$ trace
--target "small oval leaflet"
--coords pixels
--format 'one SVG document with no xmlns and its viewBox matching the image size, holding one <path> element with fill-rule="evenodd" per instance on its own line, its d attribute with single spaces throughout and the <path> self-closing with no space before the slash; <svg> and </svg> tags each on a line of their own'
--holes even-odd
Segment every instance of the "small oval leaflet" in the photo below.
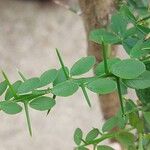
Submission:
<svg viewBox="0 0 150 150">
<path fill-rule="evenodd" d="M 145 71 L 145 72 L 141 74 L 141 75 L 134 79 L 124 80 L 122 81 L 129 87 L 135 89 L 145 89 L 150 87 L 150 71 Z"/>
<path fill-rule="evenodd" d="M 112 117 L 107 120 L 106 121 L 103 126 L 102 129 L 103 132 L 106 132 L 111 130 L 118 125 L 118 120 L 116 116 L 114 116 Z"/>
<path fill-rule="evenodd" d="M 72 95 L 77 91 L 79 87 L 77 86 L 79 85 L 71 81 L 68 81 L 58 84 L 52 88 L 52 93 L 56 95 L 57 96 L 61 96 L 66 97 Z"/>
<path fill-rule="evenodd" d="M 91 130 L 87 135 L 85 141 L 87 141 L 88 142 L 93 140 L 98 137 L 99 133 L 99 130 L 95 128 Z"/>
<path fill-rule="evenodd" d="M 0 102 L 0 109 L 4 111 L 5 113 L 13 115 L 14 114 L 16 114 L 22 111 L 22 107 L 18 104 L 14 102 L 6 101 L 2 101 L 4 102 Z"/>
<path fill-rule="evenodd" d="M 105 145 L 99 145 L 98 147 L 97 145 L 97 150 L 115 150 L 113 148 Z"/>
<path fill-rule="evenodd" d="M 82 141 L 83 133 L 81 129 L 79 128 L 77 128 L 74 133 L 74 142 L 78 145 L 80 145 Z"/>
<path fill-rule="evenodd" d="M 96 93 L 101 94 L 107 94 L 112 92 L 116 90 L 117 88 L 116 82 L 110 79 L 104 79 L 100 78 L 96 80 L 92 82 L 91 82 L 86 85 L 88 89 Z"/>
<path fill-rule="evenodd" d="M 118 77 L 122 78 L 123 79 L 133 79 L 137 77 L 143 73 L 146 69 L 145 65 L 141 61 L 133 59 L 125 59 L 127 60 L 122 60 L 122 61 L 117 63 L 112 66 L 111 71 L 112 73 Z"/>
<path fill-rule="evenodd" d="M 41 88 L 43 86 L 45 86 L 51 83 L 56 79 L 58 71 L 55 69 L 52 69 L 48 70 L 41 75 L 40 78 L 40 84 Z"/>
<path fill-rule="evenodd" d="M 0 96 L 4 93 L 7 88 L 7 83 L 8 82 L 4 81 L 0 83 Z"/>
<path fill-rule="evenodd" d="M 39 97 L 34 99 L 29 103 L 30 107 L 32 107 L 34 109 L 42 111 L 48 110 L 52 108 L 56 103 L 54 99 L 50 98 L 51 97 L 41 96 L 43 97 Z"/>
<path fill-rule="evenodd" d="M 70 73 L 72 76 L 81 75 L 87 72 L 91 69 L 92 69 L 92 68 L 94 65 L 96 61 L 94 56 L 87 56 L 89 57 L 84 57 L 78 60 L 72 67 L 70 71 Z"/>
<path fill-rule="evenodd" d="M 94 29 L 96 30 L 92 30 L 90 33 L 89 39 L 94 42 L 98 44 L 102 44 L 103 42 L 111 44 L 113 44 L 121 42 L 121 39 L 119 38 L 120 37 L 112 33 L 107 31 L 104 29 Z"/>
<path fill-rule="evenodd" d="M 13 94 L 10 88 L 8 88 L 5 95 L 5 100 L 10 100 L 13 96 Z M 18 89 L 22 83 L 23 82 L 19 80 L 17 81 L 13 84 L 12 85 L 12 86 L 17 93 Z"/>
<path fill-rule="evenodd" d="M 123 132 L 121 133 L 116 136 L 116 140 L 120 142 L 124 147 L 128 149 L 129 146 L 135 146 L 134 143 L 134 135 L 131 133 L 127 132 Z"/>
<path fill-rule="evenodd" d="M 18 90 L 18 92 L 19 94 L 31 92 L 33 90 L 39 87 L 40 85 L 40 79 L 36 77 L 32 78 L 31 78 L 22 83 Z"/>
</svg>

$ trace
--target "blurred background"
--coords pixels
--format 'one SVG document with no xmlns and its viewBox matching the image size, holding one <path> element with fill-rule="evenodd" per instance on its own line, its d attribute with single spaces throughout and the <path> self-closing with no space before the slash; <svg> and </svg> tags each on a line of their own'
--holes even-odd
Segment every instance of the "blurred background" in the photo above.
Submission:
<svg viewBox="0 0 150 150">
<path fill-rule="evenodd" d="M 0 0 L 0 68 L 4 69 L 13 83 L 18 78 L 17 69 L 21 70 L 27 77 L 40 76 L 41 73 L 50 68 L 60 67 L 56 55 L 55 48 L 59 48 L 63 56 L 66 65 L 70 66 L 81 57 L 86 55 L 86 38 L 82 18 L 78 15 L 55 3 L 45 1 L 31 0 Z M 96 95 L 89 92 L 89 97 L 91 98 L 93 107 L 90 109 L 87 105 L 81 91 L 79 91 L 74 95 L 65 99 L 61 98 L 57 98 L 57 104 L 51 112 L 49 116 L 46 117 L 46 112 L 40 112 L 30 109 L 31 120 L 33 131 L 33 137 L 31 138 L 28 133 L 24 112 L 14 116 L 7 115 L 2 112 L 0 114 L 1 123 L 0 124 L 0 150 L 73 150 L 74 146 L 73 139 L 73 133 L 76 128 L 79 127 L 85 132 L 89 130 L 93 127 L 101 127 L 103 123 L 103 119 L 99 105 L 99 103 Z M 77 0 L 59 0 L 72 7 L 79 8 Z M 0 76 L 0 81 L 3 81 L 2 76 Z"/>
</svg>

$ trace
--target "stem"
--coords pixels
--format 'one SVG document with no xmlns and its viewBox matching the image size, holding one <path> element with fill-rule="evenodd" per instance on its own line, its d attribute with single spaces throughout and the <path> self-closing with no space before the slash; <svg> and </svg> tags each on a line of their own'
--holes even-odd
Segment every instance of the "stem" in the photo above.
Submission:
<svg viewBox="0 0 150 150">
<path fill-rule="evenodd" d="M 107 49 L 105 44 L 103 43 L 105 42 L 102 42 L 102 46 L 103 54 L 104 65 L 105 69 L 105 73 L 106 75 L 109 74 L 108 66 L 107 59 Z"/>
<path fill-rule="evenodd" d="M 125 115 L 124 105 L 124 101 L 122 95 L 121 87 L 120 82 L 120 78 L 118 77 L 116 77 L 117 85 L 118 90 L 118 94 L 120 102 L 122 113 L 123 118 Z"/>
<path fill-rule="evenodd" d="M 59 52 L 57 48 L 56 51 L 58 57 L 63 70 L 65 75 L 68 80 L 69 78 L 69 77 L 66 71 L 65 66 L 63 62 Z"/>
<path fill-rule="evenodd" d="M 141 18 L 141 19 L 137 21 L 137 23 L 150 19 L 150 15 L 148 16 L 147 16 L 143 18 Z"/>
<path fill-rule="evenodd" d="M 103 134 L 101 137 L 92 141 L 90 141 L 79 146 L 78 148 L 81 147 L 87 146 L 92 144 L 95 145 L 96 145 L 103 141 L 107 139 L 111 139 L 114 138 L 120 134 L 120 133 L 132 131 L 134 128 L 129 128 L 125 130 L 121 130 L 117 132 L 115 130 L 115 132 Z"/>
<path fill-rule="evenodd" d="M 143 145 L 143 141 L 142 143 L 143 139 L 143 136 L 141 132 L 139 135 L 139 143 L 138 150 L 144 150 Z"/>
<path fill-rule="evenodd" d="M 18 70 L 18 72 L 23 81 L 26 81 L 27 80 L 23 74 Z"/>
<path fill-rule="evenodd" d="M 28 128 L 30 135 L 31 137 L 32 135 L 32 131 L 30 119 L 29 115 L 28 104 L 26 103 L 24 103 L 25 113 L 27 121 Z"/>
<path fill-rule="evenodd" d="M 81 85 L 81 88 L 84 95 L 86 99 L 88 106 L 91 107 L 90 99 L 89 98 L 84 85 Z"/>
<path fill-rule="evenodd" d="M 97 144 L 94 144 L 93 146 L 93 150 L 97 150 L 96 149 Z"/>
<path fill-rule="evenodd" d="M 9 80 L 7 76 L 4 72 L 3 70 L 2 73 L 11 91 L 14 97 L 17 98 L 18 97 L 15 90 Z"/>
<path fill-rule="evenodd" d="M 32 135 L 32 130 L 30 118 L 29 113 L 28 106 L 28 102 L 24 102 L 23 105 L 24 103 L 25 114 L 27 122 L 29 133 L 31 137 Z M 26 79 L 24 75 L 19 71 L 18 72 L 19 74 L 23 80 L 24 81 L 26 81 Z"/>
</svg>

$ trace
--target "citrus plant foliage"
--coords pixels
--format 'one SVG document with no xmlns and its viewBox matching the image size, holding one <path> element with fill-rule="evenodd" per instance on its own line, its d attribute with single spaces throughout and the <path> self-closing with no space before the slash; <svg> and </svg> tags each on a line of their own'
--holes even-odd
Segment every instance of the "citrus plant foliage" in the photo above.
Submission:
<svg viewBox="0 0 150 150">
<path fill-rule="evenodd" d="M 80 88 L 83 92 L 86 102 L 90 108 L 92 105 L 88 96 L 87 89 L 92 92 L 102 95 L 111 93 L 116 91 L 120 100 L 120 109 L 116 115 L 106 121 L 101 129 L 94 128 L 85 135 L 80 128 L 75 129 L 74 138 L 77 150 L 88 150 L 87 145 L 93 145 L 93 150 L 113 150 L 113 148 L 101 144 L 101 142 L 107 139 L 113 138 L 120 142 L 127 150 L 147 150 L 150 146 L 150 136 L 149 132 L 150 120 L 150 64 L 150 28 L 148 27 L 150 23 L 150 14 L 148 8 L 148 2 L 144 0 L 144 2 L 140 4 L 129 0 L 127 5 L 121 5 L 120 9 L 116 12 L 115 12 L 107 29 L 98 29 L 92 30 L 89 36 L 90 40 L 102 46 L 103 54 L 103 62 L 97 64 L 94 56 L 83 57 L 73 64 L 71 68 L 68 68 L 64 63 L 57 48 L 56 51 L 61 67 L 58 69 L 52 69 L 45 71 L 40 77 L 26 78 L 19 70 L 20 79 L 12 83 L 4 71 L 1 72 L 5 80 L 0 83 L 0 96 L 4 95 L 4 99 L 0 103 L 0 109 L 4 112 L 12 115 L 17 114 L 24 110 L 26 115 L 30 136 L 32 133 L 30 118 L 28 109 L 31 108 L 40 111 L 47 111 L 47 115 L 56 104 L 56 98 L 60 96 L 63 97 L 67 97 L 73 95 Z M 108 58 L 107 53 L 109 45 L 122 45 L 130 57 L 122 60 L 118 58 Z M 135 89 L 139 97 L 139 101 L 134 101 L 125 97 L 129 88 Z M 96 64 L 95 72 L 95 76 L 89 77 L 84 77 L 84 74 L 91 70 Z M 115 126 L 119 130 L 110 132 Z M 142 10 L 137 6 L 143 4 Z M 131 13 L 136 11 L 136 13 Z"/>
</svg>

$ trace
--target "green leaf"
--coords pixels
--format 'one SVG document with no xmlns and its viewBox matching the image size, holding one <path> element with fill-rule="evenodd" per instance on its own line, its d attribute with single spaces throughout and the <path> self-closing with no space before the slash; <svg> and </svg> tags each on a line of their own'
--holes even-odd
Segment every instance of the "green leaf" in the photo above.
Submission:
<svg viewBox="0 0 150 150">
<path fill-rule="evenodd" d="M 130 54 L 131 51 L 135 44 L 137 43 L 138 39 L 132 38 L 134 37 L 129 36 L 129 37 L 123 40 L 122 44 L 124 48 L 128 55 L 129 54 Z"/>
<path fill-rule="evenodd" d="M 142 58 L 144 56 L 148 55 L 150 52 L 150 41 L 149 40 L 145 41 L 143 39 L 141 40 L 140 40 L 135 44 L 130 53 L 130 56 L 134 58 Z"/>
<path fill-rule="evenodd" d="M 14 96 L 10 88 L 11 87 L 9 87 L 6 92 L 5 96 L 5 100 L 9 100 Z M 23 82 L 19 80 L 17 81 L 13 84 L 12 85 L 12 86 L 17 93 L 18 89 L 22 83 Z"/>
<path fill-rule="evenodd" d="M 97 150 L 114 150 L 114 149 L 108 146 L 104 145 L 99 145 L 98 147 L 97 145 Z"/>
<path fill-rule="evenodd" d="M 45 86 L 51 83 L 56 79 L 57 75 L 57 70 L 55 69 L 51 69 L 43 73 L 40 77 L 40 82 L 41 86 L 40 84 L 41 88 L 43 86 Z"/>
<path fill-rule="evenodd" d="M 83 133 L 81 129 L 79 128 L 77 128 L 74 133 L 74 142 L 78 145 L 80 145 L 82 141 Z"/>
<path fill-rule="evenodd" d="M 112 117 L 107 120 L 106 121 L 103 126 L 102 129 L 103 132 L 106 132 L 111 130 L 115 127 L 117 126 L 117 121 L 118 121 L 116 116 L 114 116 Z"/>
<path fill-rule="evenodd" d="M 144 117 L 147 123 L 150 125 L 150 112 L 143 112 Z"/>
<path fill-rule="evenodd" d="M 0 96 L 4 93 L 7 88 L 7 86 L 8 86 L 6 81 L 4 81 L 0 83 Z"/>
<path fill-rule="evenodd" d="M 6 101 L 2 101 L 4 102 L 0 102 L 0 109 L 4 111 L 5 113 L 13 115 L 14 114 L 16 114 L 22 111 L 22 107 L 16 103 L 14 102 Z"/>
<path fill-rule="evenodd" d="M 140 31 L 146 35 L 150 33 L 150 28 L 147 27 L 142 25 L 136 25 L 136 26 L 139 30 Z"/>
<path fill-rule="evenodd" d="M 93 140 L 98 137 L 99 133 L 99 130 L 95 128 L 91 130 L 87 135 L 85 141 L 88 142 Z"/>
<path fill-rule="evenodd" d="M 127 60 L 122 60 L 122 61 L 113 65 L 111 69 L 111 72 L 118 77 L 122 78 L 123 79 L 133 79 L 137 77 L 143 73 L 146 69 L 146 68 L 144 64 L 145 63 L 140 62 L 139 60 L 131 59 L 125 59 Z"/>
<path fill-rule="evenodd" d="M 121 91 L 122 95 L 124 95 L 128 94 L 128 90 L 127 92 L 128 88 L 122 81 L 120 81 Z"/>
<path fill-rule="evenodd" d="M 42 111 L 48 110 L 52 108 L 56 103 L 54 99 L 50 98 L 51 97 L 41 96 L 43 97 L 39 97 L 34 99 L 29 103 L 30 107 L 32 107 L 34 109 Z"/>
<path fill-rule="evenodd" d="M 31 92 L 33 90 L 39 87 L 40 85 L 40 79 L 35 77 L 33 78 L 31 78 L 22 83 L 18 90 L 18 92 L 19 94 Z"/>
<path fill-rule="evenodd" d="M 120 10 L 120 12 L 125 16 L 123 17 L 127 17 L 131 22 L 135 23 L 136 21 L 136 19 L 132 12 L 130 11 L 129 7 L 128 7 L 125 5 L 123 5 Z"/>
<path fill-rule="evenodd" d="M 124 35 L 126 31 L 128 22 L 127 21 L 118 11 L 117 13 L 116 13 L 112 16 L 111 21 L 110 27 L 112 30 L 114 32 L 118 35 L 122 37 L 124 37 Z"/>
<path fill-rule="evenodd" d="M 57 85 L 53 87 L 52 92 L 54 94 L 57 96 L 61 96 L 66 97 L 72 95 L 77 91 L 79 87 L 78 88 L 78 84 L 77 84 L 72 81 L 68 81 L 58 84 Z"/>
<path fill-rule="evenodd" d="M 128 99 L 130 100 L 127 100 L 125 105 L 126 109 L 126 112 L 134 112 L 138 109 L 137 108 L 135 104 L 132 100 Z"/>
<path fill-rule="evenodd" d="M 107 94 L 115 91 L 117 87 L 116 82 L 110 79 L 104 79 L 100 78 L 96 80 L 92 82 L 91 82 L 86 85 L 88 89 L 96 93 L 103 94 Z"/>
<path fill-rule="evenodd" d="M 123 117 L 122 115 L 122 111 L 123 110 L 119 109 L 115 116 L 116 116 L 117 120 L 117 126 L 122 129 L 124 129 L 125 128 L 128 121 L 128 117 L 126 116 Z"/>
<path fill-rule="evenodd" d="M 137 129 L 139 133 L 142 133 L 144 128 L 144 124 L 142 119 L 140 119 L 138 112 L 133 112 L 129 114 L 129 121 L 130 125 Z"/>
<path fill-rule="evenodd" d="M 94 65 L 96 61 L 94 56 L 87 56 L 89 57 L 84 57 L 77 61 L 72 67 L 70 73 L 72 76 L 81 75 L 87 72 L 91 69 L 92 69 L 92 68 Z"/>
<path fill-rule="evenodd" d="M 55 78 L 53 85 L 54 83 L 54 86 L 67 80 L 68 80 L 66 77 L 65 72 L 64 74 L 63 68 L 60 68 L 58 71 L 58 73 L 56 79 Z M 66 66 L 65 68 L 66 72 L 69 77 L 69 70 Z"/>
<path fill-rule="evenodd" d="M 98 44 L 102 44 L 102 42 L 110 44 L 114 44 L 122 42 L 121 41 L 121 39 L 116 35 L 110 32 L 108 32 L 104 29 L 94 29 L 96 30 L 92 30 L 90 33 L 90 35 L 89 39 L 94 42 Z"/>
<path fill-rule="evenodd" d="M 150 71 L 145 71 L 145 72 L 141 74 L 141 75 L 134 79 L 124 80 L 123 81 L 125 84 L 126 85 L 131 88 L 136 89 L 145 89 L 150 87 Z"/>
<path fill-rule="evenodd" d="M 132 133 L 126 132 L 121 132 L 123 133 L 119 133 L 116 137 L 116 141 L 117 139 L 125 148 L 129 148 L 127 147 L 134 145 L 134 135 Z"/>
<path fill-rule="evenodd" d="M 105 72 L 104 61 L 103 61 L 97 65 L 95 69 L 96 76 L 97 74 L 98 76 L 101 75 L 105 74 Z M 120 62 L 121 60 L 118 58 L 113 58 L 111 59 L 107 59 L 108 71 L 110 71 L 110 69 L 112 66 L 113 65 L 116 63 Z"/>
</svg>

